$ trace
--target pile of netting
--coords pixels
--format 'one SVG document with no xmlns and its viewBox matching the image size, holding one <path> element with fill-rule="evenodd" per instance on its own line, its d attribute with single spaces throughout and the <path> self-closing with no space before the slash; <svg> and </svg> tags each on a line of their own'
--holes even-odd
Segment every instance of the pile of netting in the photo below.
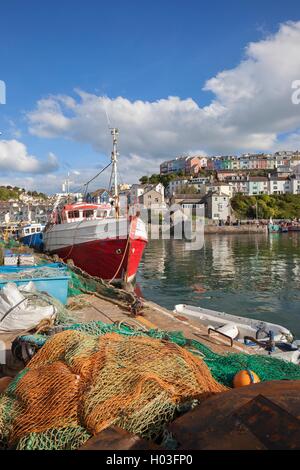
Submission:
<svg viewBox="0 0 300 470">
<path fill-rule="evenodd" d="M 202 360 L 186 349 L 171 341 L 166 341 L 143 334 L 122 334 L 107 331 L 108 325 L 98 325 L 97 335 L 86 331 L 87 325 L 76 326 L 50 337 L 22 371 L 14 380 L 0 399 L 0 444 L 1 448 L 20 449 L 76 449 L 94 435 L 112 425 L 117 425 L 133 433 L 149 439 L 157 439 L 168 422 L 195 400 L 200 401 L 213 394 L 228 390 L 213 378 L 208 368 Z"/>
<path fill-rule="evenodd" d="M 79 277 L 74 271 L 68 268 L 68 274 L 70 278 L 68 285 L 68 297 L 73 297 L 79 295 L 80 295 L 84 292 L 95 292 L 96 290 L 92 284 L 93 283 L 86 283 L 88 282 L 83 280 L 85 279 Z"/>
<path fill-rule="evenodd" d="M 126 336 L 146 336 L 153 338 L 171 342 L 183 347 L 193 354 L 201 358 L 209 368 L 215 380 L 228 387 L 232 387 L 233 378 L 236 373 L 243 369 L 249 369 L 255 372 L 259 377 L 261 381 L 278 380 L 300 380 L 300 366 L 298 365 L 268 356 L 242 353 L 232 353 L 223 355 L 213 352 L 210 348 L 195 340 L 188 339 L 179 331 L 172 332 L 155 329 L 145 330 L 138 330 L 128 325 L 120 323 L 114 324 L 107 324 L 100 321 L 92 321 L 85 323 L 75 323 L 65 326 L 62 325 L 61 328 L 79 331 L 98 337 L 111 332 L 117 333 Z M 42 347 L 48 339 L 48 336 L 36 334 L 37 335 L 26 335 L 19 338 L 24 341 L 38 348 Z"/>
</svg>

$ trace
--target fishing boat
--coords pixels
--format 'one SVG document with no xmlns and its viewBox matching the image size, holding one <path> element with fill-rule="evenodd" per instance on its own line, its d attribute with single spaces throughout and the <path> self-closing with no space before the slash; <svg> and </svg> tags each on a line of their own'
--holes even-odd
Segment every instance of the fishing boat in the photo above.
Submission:
<svg viewBox="0 0 300 470">
<path fill-rule="evenodd" d="M 64 260 L 72 259 L 74 264 L 91 275 L 110 281 L 121 281 L 130 282 L 134 280 L 144 250 L 147 243 L 147 233 L 145 223 L 136 215 L 130 217 L 126 214 L 120 215 L 117 174 L 117 143 L 118 129 L 113 128 L 111 132 L 113 139 L 113 147 L 111 159 L 112 169 L 112 179 L 114 183 L 114 199 L 113 204 L 98 204 L 83 202 L 68 202 L 60 206 L 58 201 L 54 208 L 51 219 L 45 230 L 44 237 L 44 251 L 57 255 Z"/>
<path fill-rule="evenodd" d="M 22 243 L 26 245 L 39 251 L 42 251 L 43 247 L 43 232 L 45 228 L 45 225 L 38 223 L 32 223 L 20 228 L 19 228 L 17 232 L 17 236 Z"/>
<path fill-rule="evenodd" d="M 260 320 L 243 317 L 199 307 L 182 304 L 175 305 L 174 313 L 199 320 L 201 324 L 207 326 L 209 333 L 213 332 L 219 335 L 242 343 L 251 347 L 257 354 L 270 354 L 274 357 L 298 364 L 300 364 L 300 358 L 299 341 L 294 341 L 294 337 L 290 330 L 280 325 Z M 268 348 L 269 344 L 272 347 Z"/>
</svg>

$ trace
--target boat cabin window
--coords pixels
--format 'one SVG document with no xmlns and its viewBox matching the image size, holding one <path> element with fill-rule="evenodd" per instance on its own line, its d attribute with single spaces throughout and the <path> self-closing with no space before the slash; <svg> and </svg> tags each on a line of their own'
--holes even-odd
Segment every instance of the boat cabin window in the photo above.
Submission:
<svg viewBox="0 0 300 470">
<path fill-rule="evenodd" d="M 86 218 L 90 218 L 94 216 L 94 210 L 84 210 L 83 213 L 83 217 Z"/>
<path fill-rule="evenodd" d="M 39 228 L 38 226 L 36 229 L 36 232 L 40 232 L 41 230 L 40 226 Z"/>
<path fill-rule="evenodd" d="M 98 210 L 97 213 L 97 217 L 102 218 L 106 217 L 107 215 L 107 211 L 105 210 Z"/>
<path fill-rule="evenodd" d="M 72 219 L 75 218 L 79 218 L 80 214 L 79 216 L 79 211 L 77 210 L 73 211 L 69 211 L 68 213 L 68 217 Z"/>
<path fill-rule="evenodd" d="M 29 229 L 25 229 L 24 232 L 25 234 L 29 234 L 30 233 Z"/>
<path fill-rule="evenodd" d="M 36 232 L 35 228 L 31 228 L 31 233 L 35 233 Z"/>
</svg>

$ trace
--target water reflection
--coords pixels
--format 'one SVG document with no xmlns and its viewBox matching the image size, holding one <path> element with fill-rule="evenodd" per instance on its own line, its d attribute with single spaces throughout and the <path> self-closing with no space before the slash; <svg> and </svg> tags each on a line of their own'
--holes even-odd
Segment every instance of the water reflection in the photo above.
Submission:
<svg viewBox="0 0 300 470">
<path fill-rule="evenodd" d="M 203 249 L 198 251 L 185 251 L 185 242 L 180 240 L 151 240 L 146 250 L 139 270 L 138 281 L 145 297 L 156 301 L 169 308 L 173 308 L 176 303 L 190 303 L 241 315 L 267 319 L 274 322 L 283 323 L 295 331 L 300 338 L 300 233 L 295 233 L 262 235 L 215 235 L 206 236 Z"/>
</svg>

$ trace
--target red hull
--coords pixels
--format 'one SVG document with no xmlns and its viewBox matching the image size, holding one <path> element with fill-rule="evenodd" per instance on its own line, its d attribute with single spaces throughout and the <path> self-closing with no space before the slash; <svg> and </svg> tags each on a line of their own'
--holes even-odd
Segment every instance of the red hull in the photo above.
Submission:
<svg viewBox="0 0 300 470">
<path fill-rule="evenodd" d="M 106 240 L 96 240 L 89 242 L 74 245 L 59 249 L 55 253 L 65 261 L 72 259 L 75 265 L 93 276 L 99 277 L 105 280 L 121 280 L 130 281 L 134 279 L 147 241 L 139 239 L 131 239 L 129 243 L 127 239 L 108 239 Z"/>
</svg>

